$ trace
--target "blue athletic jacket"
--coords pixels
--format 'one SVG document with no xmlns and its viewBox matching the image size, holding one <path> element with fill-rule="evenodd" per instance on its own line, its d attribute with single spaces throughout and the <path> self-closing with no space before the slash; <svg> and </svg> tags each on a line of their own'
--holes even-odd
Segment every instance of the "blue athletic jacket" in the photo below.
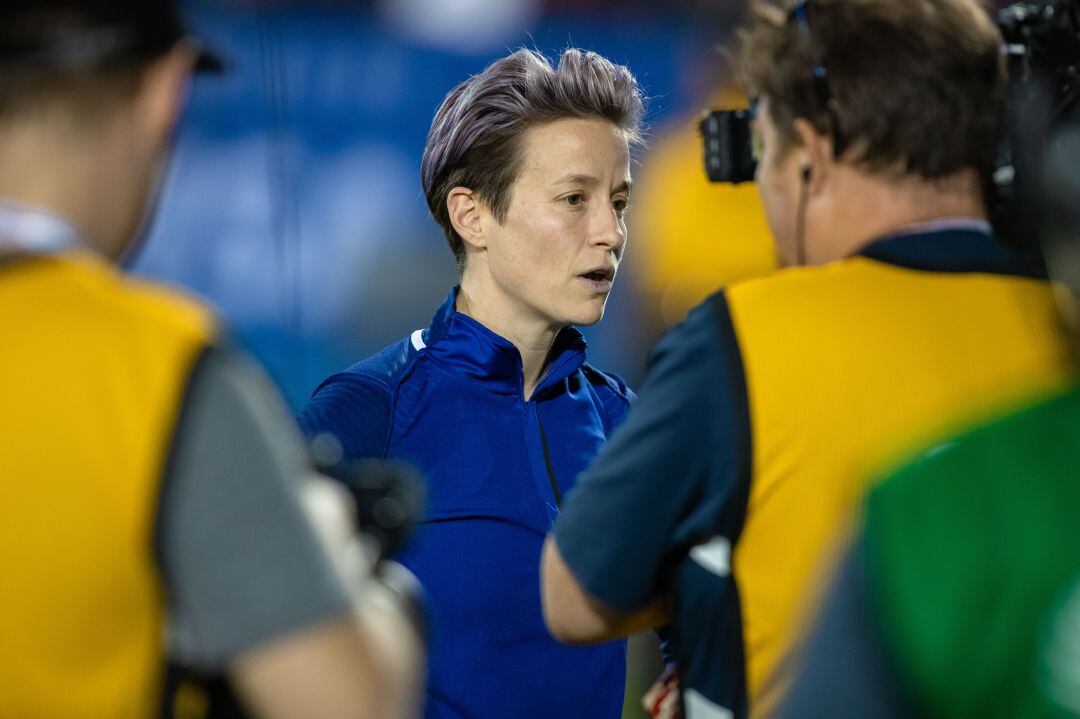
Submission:
<svg viewBox="0 0 1080 719">
<path fill-rule="evenodd" d="M 400 560 L 419 577 L 428 594 L 433 617 L 426 717 L 483 719 L 572 717 L 617 719 L 621 714 L 625 675 L 625 642 L 583 648 L 562 646 L 548 635 L 541 615 L 539 569 L 542 541 L 558 515 L 560 500 L 627 412 L 632 393 L 621 380 L 585 364 L 585 342 L 577 329 L 565 328 L 556 339 L 549 371 L 529 401 L 524 401 L 521 356 L 511 343 L 454 309 L 456 288 L 437 312 L 430 326 L 321 383 L 298 420 L 308 437 L 327 432 L 336 435 L 349 458 L 390 457 L 412 461 L 428 479 L 427 518 Z"/>
</svg>

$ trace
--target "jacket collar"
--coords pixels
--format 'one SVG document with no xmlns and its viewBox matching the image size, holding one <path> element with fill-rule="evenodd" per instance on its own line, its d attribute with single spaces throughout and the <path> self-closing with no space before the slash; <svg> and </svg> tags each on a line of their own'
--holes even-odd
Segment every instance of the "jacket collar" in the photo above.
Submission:
<svg viewBox="0 0 1080 719">
<path fill-rule="evenodd" d="M 423 334 L 423 351 L 441 366 L 457 374 L 483 383 L 493 392 L 523 396 L 523 373 L 520 353 L 512 343 L 489 329 L 474 319 L 456 310 L 455 305 L 459 287 L 455 287 L 435 314 L 429 327 Z M 556 336 L 547 373 L 533 394 L 534 399 L 544 390 L 556 385 L 581 368 L 585 361 L 586 342 L 580 332 L 572 327 L 566 327 Z"/>
<path fill-rule="evenodd" d="M 1040 259 L 1023 256 L 997 240 L 988 222 L 963 219 L 954 219 L 913 225 L 876 240 L 861 249 L 857 254 L 867 258 L 910 269 L 935 272 L 956 273 L 973 272 L 1046 279 L 1046 270 Z"/>
</svg>

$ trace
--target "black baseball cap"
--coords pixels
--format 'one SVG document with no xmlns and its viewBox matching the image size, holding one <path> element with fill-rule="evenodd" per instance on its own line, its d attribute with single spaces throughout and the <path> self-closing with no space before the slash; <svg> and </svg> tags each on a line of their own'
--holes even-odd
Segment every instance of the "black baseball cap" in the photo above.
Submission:
<svg viewBox="0 0 1080 719">
<path fill-rule="evenodd" d="M 225 66 L 220 56 L 208 49 L 185 29 L 176 0 L 1 0 L 0 5 L 0 64 L 31 62 L 71 69 L 105 63 L 149 59 L 166 53 L 182 40 L 192 40 L 200 52 L 195 69 L 200 72 L 221 72 Z"/>
</svg>

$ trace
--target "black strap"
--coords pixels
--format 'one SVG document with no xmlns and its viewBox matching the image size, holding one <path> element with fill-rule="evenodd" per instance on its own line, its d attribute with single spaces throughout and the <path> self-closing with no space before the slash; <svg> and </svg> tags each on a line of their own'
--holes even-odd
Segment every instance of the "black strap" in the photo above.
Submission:
<svg viewBox="0 0 1080 719">
<path fill-rule="evenodd" d="M 166 666 L 162 696 L 161 719 L 250 719 L 234 691 L 228 678 L 222 674 L 208 674 L 194 670 L 184 665 L 170 661 Z"/>
</svg>

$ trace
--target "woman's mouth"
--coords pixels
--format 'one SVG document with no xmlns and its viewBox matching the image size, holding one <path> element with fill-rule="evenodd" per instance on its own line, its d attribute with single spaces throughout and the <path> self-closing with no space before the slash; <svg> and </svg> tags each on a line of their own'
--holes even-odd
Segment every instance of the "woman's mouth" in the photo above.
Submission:
<svg viewBox="0 0 1080 719">
<path fill-rule="evenodd" d="M 615 269 L 611 267 L 598 268 L 579 275 L 579 277 L 590 290 L 599 293 L 606 293 L 611 291 L 615 274 Z"/>
</svg>

